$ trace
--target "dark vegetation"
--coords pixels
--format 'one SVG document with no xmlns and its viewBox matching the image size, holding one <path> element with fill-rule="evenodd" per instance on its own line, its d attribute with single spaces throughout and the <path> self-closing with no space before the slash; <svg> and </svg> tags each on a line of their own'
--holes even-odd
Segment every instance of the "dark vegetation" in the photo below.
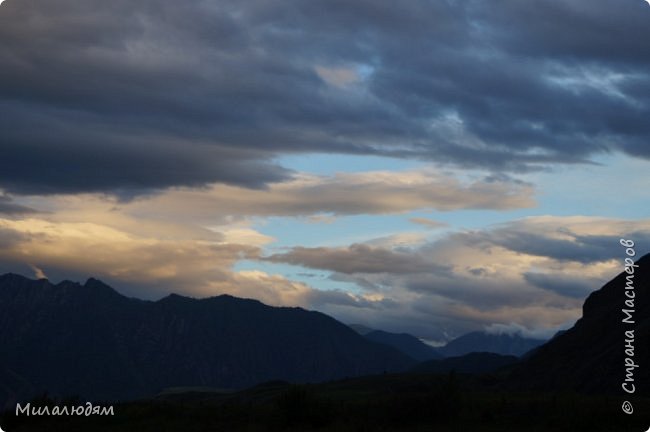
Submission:
<svg viewBox="0 0 650 432">
<path fill-rule="evenodd" d="M 430 360 L 416 365 L 412 370 L 413 372 L 426 373 L 447 373 L 453 371 L 464 373 L 482 374 L 495 371 L 513 365 L 519 361 L 518 357 L 484 352 L 468 353 L 463 356 L 445 358 L 445 359 Z"/>
<path fill-rule="evenodd" d="M 620 410 L 621 398 L 614 396 L 600 396 L 571 393 L 539 393 L 504 391 L 494 387 L 495 375 L 477 377 L 451 373 L 440 375 L 402 374 L 364 377 L 314 385 L 294 385 L 278 382 L 262 385 L 237 393 L 190 391 L 162 396 L 153 399 L 115 405 L 115 417 L 38 417 L 14 416 L 14 412 L 5 412 L 0 422 L 8 432 L 49 431 L 81 432 L 90 431 L 186 432 L 201 431 L 461 431 L 609 431 L 645 431 L 650 422 L 650 398 L 634 400 L 635 410 L 639 413 L 628 417 Z M 33 405 L 54 404 L 53 399 L 32 400 Z"/>
</svg>

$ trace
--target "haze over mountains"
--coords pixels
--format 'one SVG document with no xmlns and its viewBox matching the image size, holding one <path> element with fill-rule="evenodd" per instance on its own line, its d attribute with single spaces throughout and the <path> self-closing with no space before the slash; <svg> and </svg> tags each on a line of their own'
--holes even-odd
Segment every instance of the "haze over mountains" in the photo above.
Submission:
<svg viewBox="0 0 650 432">
<path fill-rule="evenodd" d="M 179 386 L 198 386 L 222 388 L 240 388 L 271 380 L 285 380 L 295 382 L 314 382 L 346 377 L 405 370 L 414 363 L 412 359 L 391 348 L 368 341 L 343 324 L 321 313 L 295 308 L 274 308 L 253 300 L 240 299 L 225 295 L 200 300 L 172 295 L 155 302 L 126 298 L 98 280 L 90 279 L 83 285 L 67 281 L 54 285 L 46 280 L 31 280 L 11 273 L 0 277 L 0 342 L 3 354 L 0 364 L 0 403 L 46 391 L 54 395 L 77 395 L 92 400 L 120 400 L 153 395 L 165 388 Z"/>
<path fill-rule="evenodd" d="M 437 350 L 444 356 L 449 357 L 460 356 L 474 352 L 485 352 L 518 357 L 543 344 L 546 340 L 527 338 L 519 334 L 492 334 L 477 331 L 466 334 L 449 342 L 449 343 Z"/>
<path fill-rule="evenodd" d="M 478 331 L 468 333 L 450 341 L 446 345 L 439 347 L 432 347 L 411 334 L 403 333 L 393 333 L 380 330 L 375 330 L 359 324 L 351 324 L 352 328 L 367 339 L 390 346 L 404 353 L 417 360 L 422 361 L 447 357 L 456 357 L 477 352 L 493 353 L 505 356 L 522 356 L 545 342 L 545 340 L 525 337 L 518 333 L 510 334 L 494 334 L 486 332 Z"/>
</svg>

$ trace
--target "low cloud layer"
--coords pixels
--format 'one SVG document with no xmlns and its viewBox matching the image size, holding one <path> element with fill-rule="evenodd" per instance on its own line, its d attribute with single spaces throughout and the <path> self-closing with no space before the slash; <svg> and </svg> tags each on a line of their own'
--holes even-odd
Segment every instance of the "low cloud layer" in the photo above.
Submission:
<svg viewBox="0 0 650 432">
<path fill-rule="evenodd" d="M 313 248 L 297 247 L 283 253 L 274 254 L 263 259 L 332 272 L 332 278 L 355 284 L 365 291 L 374 293 L 378 298 L 391 299 L 413 310 L 405 314 L 412 318 L 420 314 L 428 316 L 419 318 L 430 323 L 430 332 L 424 337 L 436 339 L 436 331 L 443 329 L 452 334 L 484 327 L 517 325 L 537 334 L 552 335 L 558 328 L 568 325 L 580 316 L 582 304 L 589 293 L 598 288 L 622 270 L 620 262 L 625 257 L 618 240 L 623 237 L 635 239 L 639 253 L 650 251 L 650 220 L 632 221 L 587 217 L 559 217 L 543 216 L 523 219 L 479 230 L 455 232 L 431 242 L 414 244 L 409 248 L 402 243 L 394 248 L 357 244 L 343 247 Z M 374 315 L 367 323 L 384 322 L 382 317 Z M 525 248 L 521 245 L 543 245 Z M 590 252 L 589 245 L 597 250 Z"/>
<path fill-rule="evenodd" d="M 289 1 L 281 5 L 255 1 L 219 2 L 56 0 L 45 2 L 25 0 L 4 3 L 0 16 L 0 92 L 2 165 L 0 187 L 13 194 L 41 194 L 103 192 L 129 197 L 162 188 L 220 183 L 256 188 L 292 178 L 293 173 L 273 162 L 278 155 L 310 153 L 373 154 L 504 171 L 530 170 L 558 163 L 584 163 L 594 156 L 614 151 L 648 159 L 649 113 L 650 11 L 642 1 L 613 1 L 544 0 L 534 4 L 512 0 L 495 3 L 436 0 L 404 3 L 386 1 L 360 2 Z"/>
<path fill-rule="evenodd" d="M 273 255 L 266 259 L 272 262 L 283 262 L 306 267 L 333 271 L 346 274 L 363 273 L 371 274 L 384 273 L 389 269 L 390 273 L 400 274 L 430 273 L 436 270 L 441 271 L 446 270 L 440 266 L 434 266 L 431 262 L 411 253 L 385 249 L 362 244 L 354 244 L 346 248 L 335 248 L 318 247 L 314 248 L 300 247 L 293 248 L 289 253 Z"/>
<path fill-rule="evenodd" d="M 417 209 L 434 209 L 444 211 L 467 209 L 481 209 L 502 210 L 532 207 L 535 203 L 533 196 L 534 190 L 532 186 L 512 181 L 490 182 L 482 180 L 462 182 L 452 177 L 425 170 L 400 172 L 369 172 L 338 174 L 331 177 L 303 175 L 289 182 L 273 185 L 265 190 L 254 190 L 215 185 L 209 192 L 188 190 L 165 194 L 142 201 L 141 207 L 155 209 L 158 204 L 167 212 L 180 204 L 190 205 L 193 211 L 204 211 L 213 217 L 220 214 L 251 216 L 271 216 L 275 215 L 294 216 L 303 216 L 321 213 L 330 213 L 335 215 L 384 214 L 405 212 Z"/>
</svg>

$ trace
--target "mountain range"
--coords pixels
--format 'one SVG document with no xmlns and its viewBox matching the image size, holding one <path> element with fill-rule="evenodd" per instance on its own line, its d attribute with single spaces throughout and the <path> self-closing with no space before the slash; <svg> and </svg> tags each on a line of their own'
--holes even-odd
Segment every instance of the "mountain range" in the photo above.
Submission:
<svg viewBox="0 0 650 432">
<path fill-rule="evenodd" d="M 413 335 L 406 333 L 393 333 L 374 329 L 358 324 L 351 324 L 350 327 L 369 340 L 392 347 L 419 361 L 423 361 L 448 357 L 457 357 L 476 352 L 492 353 L 504 356 L 513 356 L 520 357 L 543 344 L 545 340 L 524 337 L 520 334 L 494 334 L 482 331 L 470 332 L 450 341 L 446 345 L 434 348 Z"/>
<path fill-rule="evenodd" d="M 468 333 L 453 340 L 444 346 L 437 349 L 445 357 L 453 357 L 462 356 L 474 352 L 485 352 L 503 355 L 520 357 L 531 350 L 543 344 L 545 340 L 540 339 L 526 338 L 519 334 L 493 334 L 478 331 Z"/>
<path fill-rule="evenodd" d="M 415 360 L 422 361 L 433 359 L 442 358 L 442 355 L 434 348 L 426 344 L 416 337 L 407 333 L 392 333 L 380 330 L 372 330 L 364 335 L 365 339 L 392 347 L 402 352 Z"/>
<path fill-rule="evenodd" d="M 569 391 L 622 394 L 621 383 L 633 377 L 637 395 L 650 395 L 650 368 L 645 367 L 650 359 L 650 297 L 646 294 L 650 281 L 650 254 L 635 263 L 634 279 L 624 271 L 587 298 L 583 307 L 583 315 L 574 326 L 535 348 L 521 336 L 492 335 L 476 332 L 464 336 L 437 350 L 451 358 L 429 360 L 415 367 L 417 361 L 437 352 L 411 335 L 369 331 L 363 336 L 327 315 L 299 308 L 271 307 L 256 301 L 223 295 L 199 300 L 172 294 L 158 301 L 147 301 L 125 297 L 99 280 L 90 279 L 84 284 L 66 281 L 54 285 L 46 279 L 34 280 L 13 274 L 0 275 L 0 408 L 46 391 L 53 396 L 78 396 L 86 400 L 125 400 L 152 396 L 165 389 L 177 387 L 239 389 L 273 380 L 301 383 L 328 381 L 341 378 L 412 370 L 419 373 L 442 373 L 453 370 L 475 373 L 489 372 L 509 365 L 503 386 L 528 391 Z M 511 356 L 484 353 L 467 353 L 466 351 L 510 350 Z M 640 366 L 626 369 L 626 361 Z M 635 288 L 629 289 L 631 279 Z"/>
<path fill-rule="evenodd" d="M 369 341 L 338 321 L 324 314 L 299 308 L 271 307 L 256 301 L 223 295 L 199 300 L 172 294 L 158 301 L 146 301 L 125 297 L 97 279 L 90 279 L 83 285 L 67 281 L 55 285 L 44 279 L 33 280 L 14 274 L 0 275 L 0 344 L 3 354 L 0 360 L 0 405 L 43 392 L 61 396 L 77 395 L 87 400 L 122 400 L 150 396 L 168 387 L 190 386 L 237 389 L 272 380 L 284 380 L 294 382 L 316 382 L 339 378 L 405 370 L 414 364 L 413 360 L 395 349 Z"/>
</svg>

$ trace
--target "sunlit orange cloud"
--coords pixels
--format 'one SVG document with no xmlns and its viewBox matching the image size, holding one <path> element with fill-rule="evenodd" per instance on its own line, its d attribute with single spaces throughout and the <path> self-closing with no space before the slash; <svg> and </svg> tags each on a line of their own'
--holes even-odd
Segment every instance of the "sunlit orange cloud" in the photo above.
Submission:
<svg viewBox="0 0 650 432">
<path fill-rule="evenodd" d="M 308 306 L 319 294 L 312 288 L 302 283 L 289 280 L 285 276 L 257 271 L 235 271 L 231 268 L 238 260 L 258 258 L 261 252 L 260 246 L 270 242 L 271 238 L 241 224 L 221 227 L 222 231 L 209 230 L 208 240 L 193 237 L 196 232 L 189 229 L 187 238 L 179 238 L 185 230 L 179 229 L 170 232 L 163 230 L 156 236 L 137 234 L 98 223 L 54 221 L 34 218 L 19 220 L 0 219 L 0 263 L 29 266 L 37 278 L 46 277 L 51 269 L 64 274 L 102 278 L 115 283 L 117 288 L 134 287 L 129 293 L 140 297 L 157 298 L 171 292 L 200 297 L 228 294 L 260 300 L 272 305 Z M 132 226 L 132 222 L 119 215 L 113 225 Z M 338 297 L 345 299 L 355 297 L 339 292 Z"/>
<path fill-rule="evenodd" d="M 257 246 L 238 243 L 225 243 L 220 240 L 229 236 L 216 233 L 212 241 L 195 238 L 168 238 L 163 230 L 159 236 L 138 235 L 97 223 L 77 222 L 56 222 L 31 218 L 23 220 L 0 220 L 0 231 L 16 233 L 16 239 L 4 245 L 0 252 L 0 261 L 22 263 L 40 268 L 47 274 L 49 269 L 57 269 L 61 272 L 67 271 L 73 274 L 81 274 L 138 284 L 150 285 L 150 291 L 162 293 L 172 290 L 193 294 L 211 294 L 204 289 L 209 280 L 221 280 L 230 277 L 230 268 L 238 259 L 257 256 L 260 250 Z M 237 240 L 236 236 L 230 236 L 233 241 Z"/>
<path fill-rule="evenodd" d="M 133 202 L 125 206 L 126 210 L 150 216 L 155 214 L 181 217 L 187 212 L 200 221 L 218 220 L 230 216 L 309 216 L 325 213 L 340 215 L 400 213 L 420 209 L 435 209 L 445 211 L 464 209 L 490 209 L 503 210 L 535 206 L 534 189 L 530 186 L 507 182 L 479 182 L 463 183 L 454 178 L 431 171 L 424 171 L 343 173 L 328 177 L 301 174 L 291 181 L 271 185 L 265 190 L 247 189 L 222 185 L 216 185 L 203 189 L 178 189 Z"/>
</svg>

